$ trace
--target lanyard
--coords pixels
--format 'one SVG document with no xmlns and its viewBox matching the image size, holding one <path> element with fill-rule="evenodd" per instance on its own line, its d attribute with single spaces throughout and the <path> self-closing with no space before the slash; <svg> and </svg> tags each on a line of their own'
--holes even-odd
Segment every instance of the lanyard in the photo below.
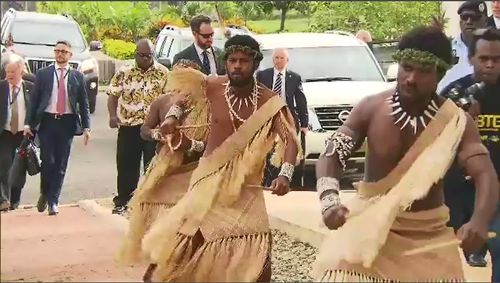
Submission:
<svg viewBox="0 0 500 283">
<path fill-rule="evenodd" d="M 57 85 L 58 89 L 59 87 L 59 78 L 57 72 L 58 69 L 56 68 L 54 72 L 56 77 Z M 70 71 L 70 69 L 69 67 L 65 74 L 63 78 L 63 79 L 67 79 L 66 78 L 68 75 Z"/>
<path fill-rule="evenodd" d="M 17 92 L 12 95 L 12 99 L 10 93 L 8 97 L 9 99 L 9 105 L 11 105 L 15 102 L 13 101 L 16 101 L 19 93 L 21 89 L 20 87 L 17 87 Z"/>
</svg>

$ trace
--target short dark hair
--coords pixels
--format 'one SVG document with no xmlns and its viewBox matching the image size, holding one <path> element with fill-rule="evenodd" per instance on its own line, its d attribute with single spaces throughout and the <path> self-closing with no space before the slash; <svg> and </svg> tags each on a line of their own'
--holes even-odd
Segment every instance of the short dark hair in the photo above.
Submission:
<svg viewBox="0 0 500 283">
<path fill-rule="evenodd" d="M 68 41 L 64 40 L 58 40 L 56 43 L 56 45 L 61 44 L 65 45 L 70 48 L 72 47 L 70 43 Z"/>
<path fill-rule="evenodd" d="M 436 56 L 441 59 L 446 63 L 451 65 L 452 61 L 452 49 L 450 41 L 445 34 L 440 28 L 433 26 L 420 26 L 411 30 L 402 36 L 398 44 L 398 50 L 410 49 L 414 49 L 428 52 Z"/>
<path fill-rule="evenodd" d="M 482 39 L 482 40 L 491 41 L 500 41 L 500 30 L 496 29 L 492 27 L 487 27 L 489 28 L 482 29 L 478 29 L 473 32 L 473 38 L 469 46 L 468 47 L 468 55 L 469 57 L 473 57 L 476 53 L 477 49 L 477 42 Z"/>
<path fill-rule="evenodd" d="M 190 22 L 190 25 L 191 31 L 199 32 L 200 28 L 202 23 L 209 24 L 211 24 L 212 21 L 211 18 L 205 15 L 197 15 L 199 16 L 195 16 Z"/>
</svg>

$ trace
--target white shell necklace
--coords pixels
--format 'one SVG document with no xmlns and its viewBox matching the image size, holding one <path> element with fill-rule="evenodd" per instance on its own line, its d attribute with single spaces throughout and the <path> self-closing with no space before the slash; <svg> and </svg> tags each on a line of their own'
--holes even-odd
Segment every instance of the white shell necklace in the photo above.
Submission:
<svg viewBox="0 0 500 283">
<path fill-rule="evenodd" d="M 426 110 L 424 110 L 422 114 L 417 116 L 413 116 L 405 111 L 402 107 L 400 102 L 399 91 L 397 90 L 392 96 L 387 98 L 386 101 L 392 109 L 392 111 L 389 115 L 393 116 L 395 120 L 394 125 L 401 123 L 400 130 L 402 130 L 409 125 L 413 128 L 413 133 L 416 134 L 420 123 L 422 128 L 426 128 L 429 121 L 435 119 L 435 115 L 440 110 L 436 103 L 435 98 L 436 97 L 432 98 L 427 106 Z M 429 120 L 426 122 L 425 118 L 426 116 Z"/>
<path fill-rule="evenodd" d="M 229 83 L 224 84 L 226 85 L 224 96 L 228 106 L 230 116 L 234 127 L 234 117 L 242 123 L 243 123 L 247 120 L 242 118 L 237 114 L 237 111 L 240 111 L 243 103 L 248 107 L 249 103 L 253 105 L 253 112 L 252 114 L 256 112 L 257 108 L 258 96 L 259 93 L 257 84 L 254 79 L 253 89 L 250 97 L 241 98 L 236 96 L 232 88 Z M 239 106 L 236 112 L 233 107 L 239 101 Z"/>
</svg>

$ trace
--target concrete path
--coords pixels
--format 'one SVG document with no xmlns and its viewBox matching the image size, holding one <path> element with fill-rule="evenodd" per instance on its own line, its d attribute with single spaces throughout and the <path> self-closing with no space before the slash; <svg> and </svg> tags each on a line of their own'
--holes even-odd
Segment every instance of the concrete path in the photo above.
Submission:
<svg viewBox="0 0 500 283">
<path fill-rule="evenodd" d="M 136 282 L 141 281 L 144 268 L 140 267 L 133 268 L 116 266 L 113 261 L 113 256 L 116 252 L 122 239 L 123 230 L 119 228 L 108 218 L 88 213 L 78 206 L 66 206 L 60 208 L 59 216 L 49 216 L 45 213 L 39 213 L 34 209 L 23 209 L 1 214 L 1 281 L 34 282 L 65 282 L 69 281 L 80 282 Z"/>
</svg>

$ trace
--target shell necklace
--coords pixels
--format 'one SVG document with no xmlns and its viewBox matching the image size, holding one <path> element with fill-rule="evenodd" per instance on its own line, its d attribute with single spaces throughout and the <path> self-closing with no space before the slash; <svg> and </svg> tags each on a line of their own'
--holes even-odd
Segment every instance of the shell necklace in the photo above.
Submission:
<svg viewBox="0 0 500 283">
<path fill-rule="evenodd" d="M 247 107 L 251 103 L 253 106 L 253 110 L 252 114 L 256 112 L 257 108 L 258 96 L 259 93 L 257 84 L 254 79 L 253 91 L 249 97 L 241 98 L 234 95 L 234 91 L 228 82 L 225 84 L 226 88 L 225 87 L 224 95 L 226 102 L 228 106 L 230 117 L 233 123 L 234 128 L 234 118 L 243 123 L 247 120 L 240 117 L 237 112 L 241 110 L 241 107 L 244 102 Z M 239 102 L 239 106 L 237 111 L 234 110 L 233 106 Z"/>
<path fill-rule="evenodd" d="M 394 125 L 401 123 L 400 130 L 402 130 L 409 125 L 413 128 L 413 132 L 415 135 L 420 124 L 424 130 L 427 126 L 428 122 L 426 122 L 425 117 L 429 119 L 428 121 L 436 119 L 435 116 L 439 109 L 434 98 L 433 97 L 421 115 L 415 116 L 407 113 L 402 107 L 400 101 L 399 91 L 397 90 L 392 96 L 387 98 L 386 101 L 392 109 L 392 111 L 389 115 L 393 116 L 395 120 Z"/>
</svg>

